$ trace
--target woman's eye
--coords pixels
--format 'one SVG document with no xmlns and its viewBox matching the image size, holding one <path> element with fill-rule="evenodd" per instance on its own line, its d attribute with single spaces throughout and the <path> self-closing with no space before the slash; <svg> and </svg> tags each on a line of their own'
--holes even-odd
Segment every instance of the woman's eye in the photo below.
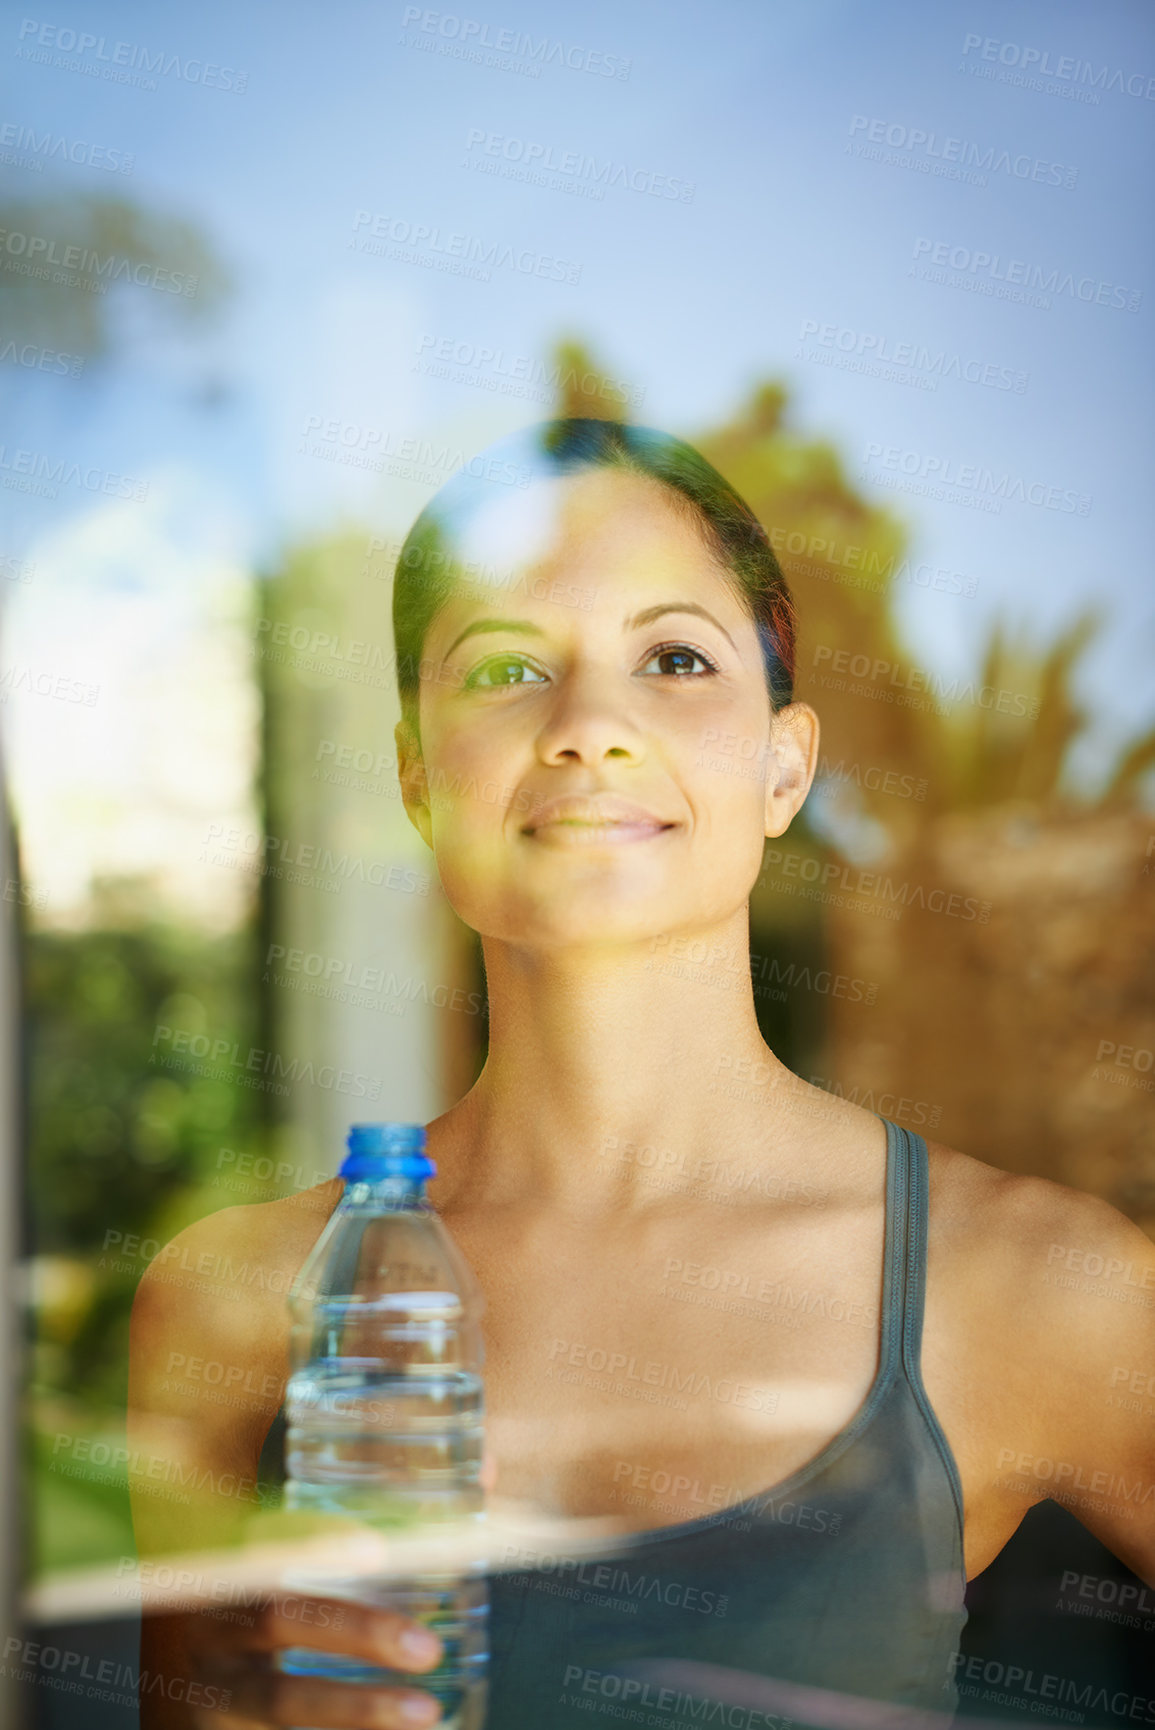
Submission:
<svg viewBox="0 0 1155 1730">
<path fill-rule="evenodd" d="M 544 676 L 528 662 L 516 655 L 505 655 L 491 658 L 471 673 L 466 681 L 467 688 L 487 688 L 513 685 L 523 683 L 544 682 Z"/>
<path fill-rule="evenodd" d="M 702 652 L 684 644 L 669 644 L 654 650 L 645 665 L 648 670 L 656 661 L 659 674 L 680 677 L 698 677 L 716 672 L 717 668 Z"/>
</svg>

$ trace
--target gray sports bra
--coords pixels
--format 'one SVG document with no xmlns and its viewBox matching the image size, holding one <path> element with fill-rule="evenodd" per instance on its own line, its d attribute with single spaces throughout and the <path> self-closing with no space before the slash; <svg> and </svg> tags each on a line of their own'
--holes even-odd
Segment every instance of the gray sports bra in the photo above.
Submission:
<svg viewBox="0 0 1155 1730">
<path fill-rule="evenodd" d="M 636 1535 L 610 1555 L 494 1577 L 491 1583 L 491 1668 L 486 1730 L 569 1730 L 593 1724 L 631 1723 L 666 1730 L 715 1725 L 748 1730 L 790 1722 L 830 1730 L 942 1730 L 957 1704 L 952 1676 L 965 1614 L 961 1490 L 956 1464 L 922 1385 L 920 1359 L 926 1261 L 928 1157 L 922 1138 L 884 1119 L 887 1136 L 887 1191 L 880 1360 L 869 1395 L 854 1420 L 799 1471 L 749 1501 L 686 1523 Z"/>
</svg>

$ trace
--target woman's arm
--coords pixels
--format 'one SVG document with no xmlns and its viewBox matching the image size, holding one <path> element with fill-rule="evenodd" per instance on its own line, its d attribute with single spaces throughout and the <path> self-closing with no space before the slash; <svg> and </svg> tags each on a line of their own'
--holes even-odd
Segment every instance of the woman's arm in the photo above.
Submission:
<svg viewBox="0 0 1155 1730">
<path fill-rule="evenodd" d="M 932 1149 L 931 1230 L 923 1368 L 927 1388 L 957 1459 L 965 1493 L 967 1572 L 971 1578 L 993 1561 L 1031 1507 L 1049 1498 L 1066 1507 L 1133 1571 L 1155 1584 L 1155 1280 L 1155 1246 L 1142 1231 L 1107 1203 L 1047 1180 L 1006 1174 L 943 1147 Z"/>
<path fill-rule="evenodd" d="M 1001 1467 L 1012 1484 L 1030 1486 L 1064 1505 L 1122 1561 L 1149 1584 L 1155 1585 L 1155 1276 L 1155 1246 L 1141 1230 L 1106 1203 L 1065 1190 L 1041 1209 L 1022 1264 L 1032 1339 L 1039 1367 L 1032 1391 L 1044 1414 L 1039 1448 L 1002 1456 Z"/>
<path fill-rule="evenodd" d="M 141 1563 L 158 1555 L 224 1547 L 239 1541 L 245 1523 L 258 1509 L 257 1468 L 263 1442 L 281 1401 L 286 1370 L 287 1323 L 284 1253 L 273 1230 L 259 1231 L 255 1216 L 271 1210 L 245 1207 L 225 1209 L 179 1234 L 148 1268 L 138 1288 L 131 1319 L 128 1419 L 133 1524 Z M 153 1690 L 142 1690 L 142 1726 L 174 1726 L 194 1723 L 190 1707 L 206 1704 L 188 1646 L 194 1618 L 187 1614 L 146 1615 L 142 1625 L 141 1669 L 164 1681 Z"/>
<path fill-rule="evenodd" d="M 214 1550 L 243 1542 L 246 1524 L 261 1507 L 256 1478 L 262 1445 L 282 1400 L 288 1367 L 288 1289 L 340 1193 L 339 1181 L 282 1202 L 223 1210 L 181 1233 L 151 1264 L 138 1289 L 131 1322 L 128 1416 L 133 1520 L 142 1565 L 159 1555 Z M 253 1598 L 202 1578 L 196 1584 L 212 1600 L 201 1610 L 144 1616 L 142 1627 L 141 1730 L 231 1730 L 232 1725 L 431 1724 L 440 1715 L 435 1700 L 417 1687 L 356 1687 L 280 1674 L 272 1660 L 277 1649 L 302 1643 L 302 1628 L 317 1631 L 316 1645 L 419 1676 L 440 1660 L 441 1646 L 432 1636 L 392 1612 L 284 1593 Z"/>
</svg>

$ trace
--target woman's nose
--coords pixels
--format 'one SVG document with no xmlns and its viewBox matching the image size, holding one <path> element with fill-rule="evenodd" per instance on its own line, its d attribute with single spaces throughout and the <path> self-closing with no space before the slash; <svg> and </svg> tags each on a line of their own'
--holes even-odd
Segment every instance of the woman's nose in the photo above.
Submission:
<svg viewBox="0 0 1155 1730">
<path fill-rule="evenodd" d="M 612 677 L 591 672 L 570 675 L 557 689 L 550 713 L 538 735 L 538 752 L 543 762 L 552 763 L 568 760 L 590 764 L 599 763 L 610 757 L 640 761 L 645 755 L 644 738 L 630 712 L 627 694 Z"/>
</svg>

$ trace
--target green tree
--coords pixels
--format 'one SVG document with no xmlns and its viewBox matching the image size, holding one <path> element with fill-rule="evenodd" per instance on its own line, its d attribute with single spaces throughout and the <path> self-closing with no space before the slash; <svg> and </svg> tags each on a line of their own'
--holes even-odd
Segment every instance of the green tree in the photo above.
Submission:
<svg viewBox="0 0 1155 1730">
<path fill-rule="evenodd" d="M 194 223 L 148 210 L 124 198 L 63 196 L 0 205 L 0 224 L 10 235 L 27 237 L 23 252 L 9 251 L 0 279 L 0 313 L 6 335 L 92 360 L 109 358 L 123 337 L 114 311 L 123 295 L 147 295 L 150 270 L 164 270 L 164 284 L 180 283 L 178 292 L 158 291 L 151 296 L 159 310 L 179 319 L 202 322 L 220 310 L 230 286 L 226 269 L 202 230 Z M 145 285 L 130 280 L 136 266 L 145 266 Z M 69 268 L 42 261 L 72 259 Z"/>
</svg>

